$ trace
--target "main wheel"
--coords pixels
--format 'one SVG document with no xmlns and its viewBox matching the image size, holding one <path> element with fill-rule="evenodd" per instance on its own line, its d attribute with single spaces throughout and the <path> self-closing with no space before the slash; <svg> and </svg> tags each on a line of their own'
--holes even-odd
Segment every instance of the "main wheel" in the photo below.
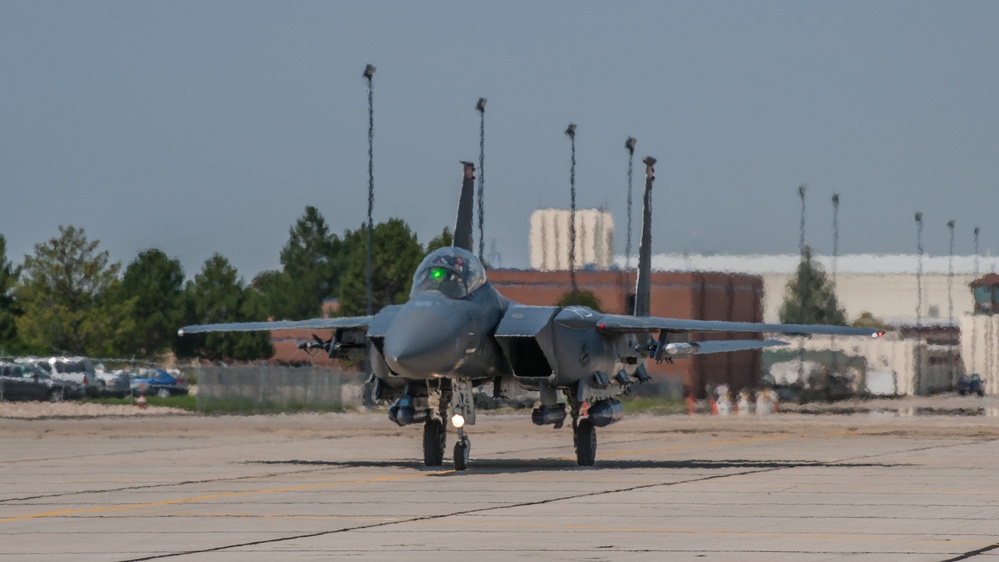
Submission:
<svg viewBox="0 0 999 562">
<path fill-rule="evenodd" d="M 591 420 L 587 418 L 580 421 L 574 435 L 575 448 L 577 459 L 578 466 L 591 466 L 594 464 L 597 445 L 597 440 L 595 428 Z"/>
<path fill-rule="evenodd" d="M 424 427 L 423 441 L 424 461 L 426 466 L 442 466 L 446 445 L 446 434 L 445 427 L 442 420 L 436 419 L 432 419 L 425 422 Z"/>
<path fill-rule="evenodd" d="M 462 471 L 466 469 L 469 458 L 470 450 L 470 443 L 467 437 L 457 442 L 454 449 L 454 468 L 458 471 Z"/>
<path fill-rule="evenodd" d="M 63 387 L 58 387 L 50 390 L 48 397 L 49 402 L 62 402 L 65 397 L 65 392 Z"/>
</svg>

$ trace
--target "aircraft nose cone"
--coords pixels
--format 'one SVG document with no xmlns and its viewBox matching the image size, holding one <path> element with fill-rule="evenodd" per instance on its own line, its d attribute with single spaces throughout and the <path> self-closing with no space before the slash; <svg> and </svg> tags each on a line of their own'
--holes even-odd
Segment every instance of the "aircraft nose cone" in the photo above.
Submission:
<svg viewBox="0 0 999 562">
<path fill-rule="evenodd" d="M 420 309 L 404 310 L 392 323 L 386 334 L 384 349 L 386 362 L 393 371 L 403 376 L 420 378 L 449 371 L 454 365 L 456 340 L 446 320 L 428 310 Z"/>
</svg>

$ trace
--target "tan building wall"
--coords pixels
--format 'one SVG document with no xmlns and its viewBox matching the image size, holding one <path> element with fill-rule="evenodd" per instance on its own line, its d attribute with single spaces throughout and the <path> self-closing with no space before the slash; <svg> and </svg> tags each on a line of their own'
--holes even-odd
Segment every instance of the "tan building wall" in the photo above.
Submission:
<svg viewBox="0 0 999 562">
<path fill-rule="evenodd" d="M 984 384 L 985 392 L 991 395 L 999 395 L 999 315 L 969 315 L 961 318 L 961 355 L 967 372 L 979 374 Z"/>
<path fill-rule="evenodd" d="M 570 211 L 558 209 L 540 209 L 532 213 L 530 221 L 529 244 L 531 268 L 544 271 L 569 270 L 569 235 Z M 613 261 L 613 217 L 608 211 L 599 209 L 576 210 L 575 223 L 574 269 L 580 270 L 587 266 L 602 270 L 608 269 Z"/>
<path fill-rule="evenodd" d="M 863 357 L 866 364 L 863 376 L 870 370 L 889 371 L 894 375 L 897 395 L 923 395 L 950 390 L 956 380 L 963 372 L 957 345 L 952 349 L 955 359 L 955 371 L 951 373 L 947 346 L 935 345 L 931 346 L 914 339 L 900 339 L 897 333 L 891 332 L 882 338 L 872 338 L 857 336 L 846 337 L 814 336 L 803 338 L 780 337 L 791 344 L 785 349 L 798 349 L 800 345 L 807 352 L 837 351 L 852 357 Z M 918 361 L 923 367 L 919 370 L 915 369 Z"/>
<path fill-rule="evenodd" d="M 887 322 L 915 323 L 918 298 L 917 278 L 915 273 L 909 274 L 839 273 L 837 277 L 836 293 L 841 306 L 845 309 L 848 321 L 852 321 L 865 311 Z M 921 281 L 923 298 L 922 317 L 925 323 L 948 322 L 948 274 L 923 274 Z M 779 309 L 783 302 L 788 281 L 793 277 L 793 273 L 762 273 L 764 289 L 763 307 L 765 322 L 779 322 Z M 969 285 L 976 277 L 970 274 L 954 274 L 951 292 L 953 302 L 955 323 L 963 315 L 971 314 L 974 305 Z"/>
</svg>

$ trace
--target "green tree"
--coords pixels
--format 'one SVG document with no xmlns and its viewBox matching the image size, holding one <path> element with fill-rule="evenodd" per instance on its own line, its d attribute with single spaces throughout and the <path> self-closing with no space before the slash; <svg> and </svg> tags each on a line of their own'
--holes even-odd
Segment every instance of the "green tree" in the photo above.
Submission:
<svg viewBox="0 0 999 562">
<path fill-rule="evenodd" d="M 386 305 L 403 303 L 407 300 L 415 271 L 425 254 L 415 235 L 404 221 L 396 218 L 375 226 L 374 234 L 372 278 L 373 308 L 375 313 Z M 347 316 L 362 315 L 366 314 L 367 228 L 363 226 L 346 236 L 344 242 L 350 250 L 346 269 L 341 280 L 340 314 Z"/>
<path fill-rule="evenodd" d="M 878 329 L 883 329 L 887 330 L 888 328 L 887 324 L 881 319 L 874 316 L 870 311 L 863 311 L 851 324 L 851 326 L 856 327 Z"/>
<path fill-rule="evenodd" d="M 432 253 L 434 251 L 443 247 L 449 247 L 453 245 L 453 235 L 449 228 L 445 227 L 440 235 L 436 236 L 427 243 L 426 254 Z"/>
<path fill-rule="evenodd" d="M 111 295 L 119 283 L 117 276 L 121 264 L 109 262 L 107 251 L 98 251 L 99 241 L 89 241 L 83 229 L 70 226 L 59 226 L 60 235 L 43 244 L 35 244 L 35 255 L 27 256 L 14 294 L 24 313 L 17 320 L 17 328 L 25 343 L 65 352 L 88 355 L 102 355 L 111 351 L 124 334 L 129 333 L 134 326 L 131 302 L 112 302 Z"/>
<path fill-rule="evenodd" d="M 341 275 L 345 265 L 343 243 L 338 236 L 332 234 L 324 218 L 315 207 L 307 206 L 304 213 L 290 229 L 288 241 L 281 251 L 280 259 L 283 267 L 279 275 L 267 274 L 254 280 L 254 286 L 264 295 L 269 313 L 276 317 L 284 319 L 304 319 L 318 316 L 324 299 L 335 296 L 339 293 Z"/>
<path fill-rule="evenodd" d="M 204 263 L 202 271 L 186 284 L 184 293 L 186 324 L 206 324 L 265 320 L 265 313 L 262 298 L 256 290 L 245 286 L 237 271 L 224 256 L 215 254 Z M 267 332 L 248 332 L 242 333 L 219 332 L 203 334 L 192 334 L 179 339 L 176 349 L 178 355 L 202 357 L 213 360 L 228 360 L 246 361 L 270 357 L 274 351 Z"/>
<path fill-rule="evenodd" d="M 250 283 L 250 287 L 256 291 L 260 296 L 268 316 L 272 318 L 287 319 L 293 319 L 292 315 L 288 314 L 288 307 L 286 303 L 286 295 L 292 292 L 290 277 L 281 270 L 266 270 L 257 274 Z M 295 316 L 294 319 L 302 319 Z"/>
<path fill-rule="evenodd" d="M 821 266 L 812 260 L 806 250 L 794 276 L 789 281 L 786 287 L 784 301 L 779 312 L 780 320 L 784 323 L 838 325 L 845 324 L 845 310 L 839 306 L 834 290 Z"/>
<path fill-rule="evenodd" d="M 577 290 L 575 294 L 575 300 L 573 297 L 573 292 L 570 290 L 562 295 L 554 305 L 562 307 L 573 305 L 585 306 L 590 308 L 597 312 L 602 312 L 600 301 L 592 291 L 586 290 Z"/>
<path fill-rule="evenodd" d="M 6 252 L 6 240 L 0 233 L 0 347 L 4 352 L 15 353 L 20 352 L 22 347 L 18 337 L 16 319 L 20 315 L 20 310 L 14 297 L 13 292 L 19 276 L 19 268 L 15 268 L 7 259 Z"/>
<path fill-rule="evenodd" d="M 136 354 L 149 357 L 162 352 L 170 347 L 183 320 L 183 293 L 184 273 L 179 259 L 170 259 L 162 250 L 151 249 L 141 252 L 127 267 L 114 299 L 120 303 L 132 301 L 133 305 L 134 330 L 124 335 L 120 344 L 119 353 L 130 356 Z"/>
</svg>

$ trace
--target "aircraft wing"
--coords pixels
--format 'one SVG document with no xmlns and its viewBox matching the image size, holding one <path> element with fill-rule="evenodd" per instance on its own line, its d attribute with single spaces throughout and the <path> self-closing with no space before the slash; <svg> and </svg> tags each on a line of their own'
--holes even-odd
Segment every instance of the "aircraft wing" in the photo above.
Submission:
<svg viewBox="0 0 999 562">
<path fill-rule="evenodd" d="M 681 319 L 652 317 L 639 317 L 619 315 L 604 315 L 595 322 L 599 330 L 610 333 L 623 333 L 664 331 L 677 333 L 694 332 L 729 332 L 774 333 L 792 335 L 806 335 L 810 334 L 856 336 L 881 337 L 885 332 L 879 329 L 824 325 L 796 324 L 779 324 Z"/>
<path fill-rule="evenodd" d="M 237 332 L 309 329 L 366 329 L 374 316 L 363 316 L 361 317 L 321 318 L 295 321 L 247 322 L 194 325 L 181 328 L 178 332 L 181 336 L 188 334 L 212 332 L 219 332 L 232 331 Z"/>
</svg>

